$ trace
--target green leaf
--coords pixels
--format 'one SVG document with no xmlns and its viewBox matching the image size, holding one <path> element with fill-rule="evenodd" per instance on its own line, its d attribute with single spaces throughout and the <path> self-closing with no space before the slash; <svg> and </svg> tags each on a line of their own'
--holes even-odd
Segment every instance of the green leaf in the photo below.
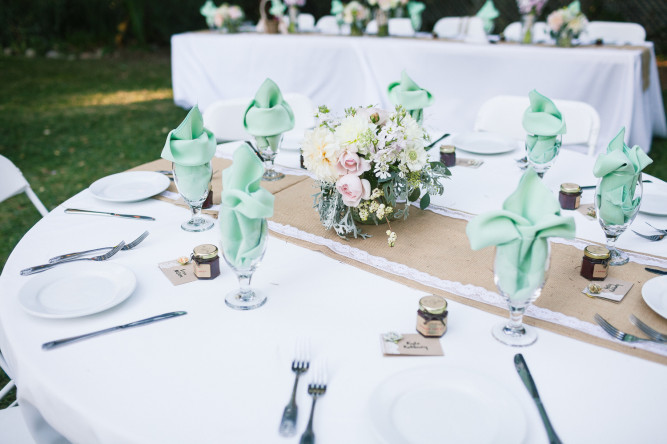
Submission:
<svg viewBox="0 0 667 444">
<path fill-rule="evenodd" d="M 418 200 L 420 195 L 420 189 L 418 188 L 414 188 L 410 193 L 408 197 L 408 199 L 410 202 L 414 202 Z"/>
<path fill-rule="evenodd" d="M 430 202 L 430 195 L 427 193 L 421 198 L 420 203 L 420 208 L 423 210 L 427 208 L 429 206 Z"/>
</svg>

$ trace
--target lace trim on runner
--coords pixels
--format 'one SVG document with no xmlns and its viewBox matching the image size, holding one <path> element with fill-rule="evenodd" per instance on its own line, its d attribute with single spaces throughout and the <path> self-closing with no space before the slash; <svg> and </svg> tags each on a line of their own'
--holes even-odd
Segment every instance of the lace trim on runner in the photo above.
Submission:
<svg viewBox="0 0 667 444">
<path fill-rule="evenodd" d="M 356 261 L 369 265 L 375 268 L 425 285 L 452 293 L 465 298 L 502 308 L 507 308 L 506 303 L 502 296 L 496 293 L 477 286 L 441 279 L 426 273 L 399 263 L 393 262 L 381 257 L 374 256 L 363 250 L 310 233 L 298 229 L 289 225 L 285 225 L 269 220 L 268 225 L 271 231 L 290 237 L 326 247 L 335 253 Z M 603 339 L 652 352 L 659 355 L 667 356 L 667 349 L 660 344 L 651 343 L 627 344 L 612 339 L 597 325 L 566 315 L 530 304 L 526 312 L 527 316 L 564 326 Z"/>
</svg>

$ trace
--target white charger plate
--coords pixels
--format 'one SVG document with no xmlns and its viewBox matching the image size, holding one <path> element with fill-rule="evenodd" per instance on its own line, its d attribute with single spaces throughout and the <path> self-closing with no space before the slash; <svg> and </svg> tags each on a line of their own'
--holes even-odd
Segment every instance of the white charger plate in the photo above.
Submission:
<svg viewBox="0 0 667 444">
<path fill-rule="evenodd" d="M 516 397 L 501 384 L 487 376 L 468 369 L 443 366 L 427 366 L 412 369 L 395 374 L 380 383 L 371 395 L 369 405 L 371 421 L 377 436 L 386 444 L 431 443 L 442 442 L 480 444 L 520 443 L 525 439 L 527 424 L 525 413 Z"/>
<path fill-rule="evenodd" d="M 449 144 L 454 145 L 457 149 L 477 154 L 499 154 L 513 151 L 518 148 L 518 141 L 512 138 L 500 134 L 485 132 L 472 132 L 468 133 L 462 133 L 451 135 Z"/>
<path fill-rule="evenodd" d="M 667 320 L 667 276 L 661 276 L 659 277 L 653 278 L 644 283 L 642 290 L 642 296 L 647 305 L 654 311 Z"/>
<path fill-rule="evenodd" d="M 68 264 L 62 264 L 30 279 L 20 290 L 18 294 L 18 299 L 24 310 L 35 316 L 47 318 L 71 318 L 84 316 L 104 311 L 121 303 L 131 295 L 136 286 L 136 278 L 133 272 L 127 267 L 114 263 L 84 262 L 76 262 Z"/>
<path fill-rule="evenodd" d="M 667 191 L 651 190 L 647 191 L 645 190 L 643 194 L 640 207 L 639 212 L 647 214 L 662 216 L 667 216 Z"/>
<path fill-rule="evenodd" d="M 161 173 L 146 171 L 136 171 L 115 174 L 103 178 L 96 181 L 90 185 L 89 189 L 96 198 L 106 201 L 117 202 L 131 202 L 143 200 L 149 198 L 166 190 L 170 184 L 170 179 Z"/>
</svg>

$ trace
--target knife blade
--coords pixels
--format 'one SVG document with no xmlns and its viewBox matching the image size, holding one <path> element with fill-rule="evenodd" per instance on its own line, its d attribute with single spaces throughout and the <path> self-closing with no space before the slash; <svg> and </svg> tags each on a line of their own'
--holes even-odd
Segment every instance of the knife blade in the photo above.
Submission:
<svg viewBox="0 0 667 444">
<path fill-rule="evenodd" d="M 537 407 L 545 427 L 550 444 L 562 444 L 562 443 L 552 426 L 543 405 L 536 386 L 525 361 L 521 353 L 514 355 L 514 361 L 515 367 L 522 381 L 526 387 Z"/>
<path fill-rule="evenodd" d="M 646 267 L 645 270 L 652 273 L 660 275 L 667 275 L 667 271 Z"/>
<path fill-rule="evenodd" d="M 180 316 L 187 314 L 185 311 L 177 311 L 173 312 L 170 312 L 133 322 L 108 328 L 101 330 L 72 337 L 51 341 L 43 344 L 41 349 L 48 350 L 70 343 L 97 336 L 119 330 L 131 328 L 147 324 Z"/>
<path fill-rule="evenodd" d="M 145 220 L 150 220 L 155 221 L 155 218 L 148 216 L 136 215 L 122 214 L 110 212 L 105 212 L 89 210 L 76 209 L 68 208 L 63 211 L 69 214 L 87 214 L 109 216 L 114 216 L 124 218 L 138 219 Z"/>
</svg>

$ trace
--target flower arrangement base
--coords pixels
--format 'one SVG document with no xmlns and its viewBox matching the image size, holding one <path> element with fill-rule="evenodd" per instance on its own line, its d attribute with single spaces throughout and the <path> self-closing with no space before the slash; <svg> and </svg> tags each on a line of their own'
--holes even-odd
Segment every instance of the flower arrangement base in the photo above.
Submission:
<svg viewBox="0 0 667 444">
<path fill-rule="evenodd" d="M 265 23 L 265 32 L 268 34 L 278 34 L 279 32 L 279 25 L 277 21 L 275 20 L 267 20 Z"/>
<path fill-rule="evenodd" d="M 384 24 L 386 25 L 382 25 L 378 26 L 378 30 L 377 35 L 379 37 L 385 37 L 389 36 L 389 28 L 388 24 Z"/>
<path fill-rule="evenodd" d="M 573 46 L 572 37 L 573 36 L 565 35 L 559 35 L 557 39 L 556 43 L 558 47 L 571 47 Z"/>
<path fill-rule="evenodd" d="M 361 25 L 354 23 L 350 25 L 350 35 L 353 36 L 363 36 L 363 29 Z"/>
</svg>

